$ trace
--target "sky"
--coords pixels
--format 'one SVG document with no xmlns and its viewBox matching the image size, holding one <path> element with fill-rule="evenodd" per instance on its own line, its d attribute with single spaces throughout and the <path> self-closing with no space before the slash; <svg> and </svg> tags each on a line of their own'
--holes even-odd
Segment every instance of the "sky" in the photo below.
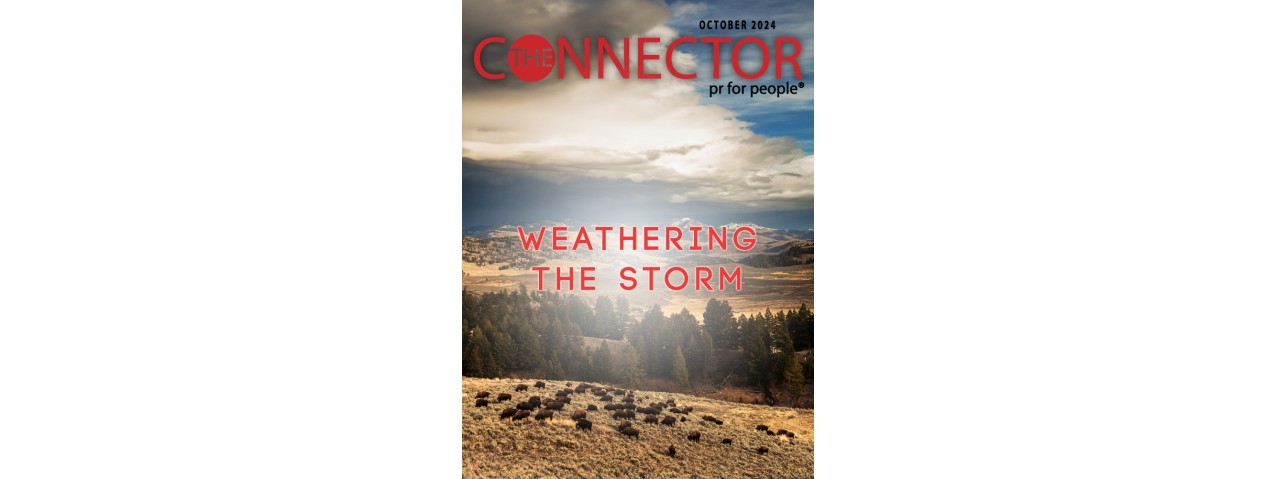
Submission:
<svg viewBox="0 0 1276 479">
<path fill-rule="evenodd" d="M 594 223 L 661 223 L 687 216 L 707 223 L 750 222 L 777 228 L 804 229 L 813 227 L 814 164 L 813 127 L 814 70 L 811 3 L 755 0 L 725 3 L 636 0 L 467 0 L 463 5 L 463 116 L 462 121 L 463 227 L 569 220 Z M 511 75 L 497 81 L 480 78 L 473 66 L 474 47 L 484 38 L 497 35 L 512 41 L 525 34 L 536 34 L 551 40 L 564 36 L 579 48 L 581 37 L 604 37 L 619 47 L 624 37 L 659 36 L 661 45 L 648 47 L 647 52 L 662 52 L 669 41 L 682 36 L 758 37 L 772 47 L 776 36 L 794 36 L 802 43 L 800 81 L 788 67 L 783 78 L 775 79 L 773 60 L 761 80 L 742 80 L 730 69 L 731 48 L 723 47 L 721 79 L 712 79 L 712 48 L 705 44 L 681 44 L 672 60 L 679 71 L 697 71 L 697 80 L 678 80 L 667 74 L 660 80 L 621 79 L 610 65 L 605 79 L 580 79 L 573 66 L 564 80 L 553 75 L 539 82 L 525 82 Z M 752 84 L 804 83 L 798 94 L 779 98 L 708 94 L 709 85 L 729 82 Z M 701 30 L 700 20 L 757 20 L 775 20 L 776 30 Z M 482 62 L 489 71 L 508 71 L 503 44 L 485 48 Z M 747 72 L 760 67 L 761 52 L 751 45 L 742 51 L 741 61 Z M 664 61 L 650 61 L 647 70 L 665 72 Z"/>
</svg>

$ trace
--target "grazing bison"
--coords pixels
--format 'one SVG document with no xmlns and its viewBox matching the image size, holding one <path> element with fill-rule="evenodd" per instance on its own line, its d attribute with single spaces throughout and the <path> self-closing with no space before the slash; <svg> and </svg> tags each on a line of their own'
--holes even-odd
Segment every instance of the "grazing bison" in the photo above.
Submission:
<svg viewBox="0 0 1276 479">
<path fill-rule="evenodd" d="M 659 420 L 658 416 L 652 415 L 646 415 L 643 420 L 644 423 L 657 423 Z"/>
<path fill-rule="evenodd" d="M 636 409 L 637 413 L 644 414 L 660 414 L 661 410 L 657 408 L 647 407 L 640 407 Z"/>
<path fill-rule="evenodd" d="M 582 394 L 589 390 L 589 388 L 584 384 L 579 384 L 574 390 L 574 392 L 578 394 Z"/>
<path fill-rule="evenodd" d="M 551 410 L 541 410 L 536 413 L 534 419 L 538 420 L 542 420 L 549 419 L 553 418 L 554 412 Z"/>
<path fill-rule="evenodd" d="M 772 436 L 776 435 L 774 431 L 767 430 L 766 433 L 767 435 Z"/>
<path fill-rule="evenodd" d="M 572 413 L 571 418 L 574 420 L 578 420 L 586 418 L 587 414 L 584 410 L 577 409 Z"/>
<path fill-rule="evenodd" d="M 561 411 L 565 404 L 559 401 L 549 401 L 551 402 L 545 403 L 544 408 L 559 411 Z"/>
<path fill-rule="evenodd" d="M 592 422 L 582 418 L 576 421 L 576 428 L 584 430 L 592 430 Z"/>
<path fill-rule="evenodd" d="M 587 411 L 597 411 L 598 409 L 596 405 L 591 404 L 587 406 Z"/>
<path fill-rule="evenodd" d="M 634 412 L 625 410 L 620 410 L 613 413 L 613 418 L 618 419 L 634 419 L 636 416 Z"/>
<path fill-rule="evenodd" d="M 526 410 L 520 410 L 513 416 L 512 420 L 518 420 L 525 419 L 531 415 L 530 411 Z"/>
<path fill-rule="evenodd" d="M 623 430 L 632 426 L 632 423 L 629 421 L 622 421 L 616 426 L 618 431 Z"/>
<path fill-rule="evenodd" d="M 627 396 L 622 399 L 622 402 L 631 404 L 632 402 L 633 404 L 634 400 L 631 396 Z"/>
<path fill-rule="evenodd" d="M 765 446 L 759 446 L 756 451 L 760 454 L 764 454 L 768 452 L 770 450 Z"/>
<path fill-rule="evenodd" d="M 573 383 L 572 382 L 568 382 L 564 385 L 567 387 L 571 387 Z"/>
<path fill-rule="evenodd" d="M 676 406 L 676 403 L 674 399 L 669 399 L 665 402 L 670 406 Z"/>
<path fill-rule="evenodd" d="M 631 404 L 618 404 L 616 405 L 616 409 L 621 409 L 628 410 L 632 411 L 636 409 L 636 406 L 634 404 L 630 403 Z"/>
<path fill-rule="evenodd" d="M 728 445 L 732 444 L 733 440 L 730 438 L 723 438 L 721 442 L 722 444 L 726 444 Z"/>
<path fill-rule="evenodd" d="M 538 388 L 545 388 L 546 386 L 545 382 L 541 381 L 536 381 L 533 386 L 533 387 Z"/>
<path fill-rule="evenodd" d="M 603 406 L 604 410 L 611 410 L 622 409 L 619 405 L 615 404 L 607 404 Z"/>
<path fill-rule="evenodd" d="M 719 425 L 722 425 L 722 421 L 713 416 L 709 415 L 701 416 L 704 421 L 715 423 Z"/>
<path fill-rule="evenodd" d="M 675 457 L 676 451 L 675 447 L 671 444 L 668 448 L 667 453 L 670 457 Z"/>
<path fill-rule="evenodd" d="M 541 397 L 539 396 L 533 396 L 528 399 L 528 403 L 532 405 L 534 407 L 540 407 L 541 405 Z"/>
<path fill-rule="evenodd" d="M 788 432 L 788 431 L 784 429 L 779 429 L 781 430 L 776 431 L 776 435 L 785 436 L 787 436 Z"/>
<path fill-rule="evenodd" d="M 787 437 L 789 438 L 793 438 L 795 437 L 795 433 L 791 431 L 788 431 L 787 433 Z"/>
<path fill-rule="evenodd" d="M 477 399 L 475 405 L 475 407 L 487 407 L 489 403 L 490 402 L 486 399 Z"/>
<path fill-rule="evenodd" d="M 519 411 L 514 408 L 505 408 L 500 414 L 500 418 L 503 419 L 511 417 L 515 415 Z"/>
<path fill-rule="evenodd" d="M 475 398 L 485 398 L 489 397 L 490 393 L 487 391 L 480 391 L 476 394 Z"/>
<path fill-rule="evenodd" d="M 671 416 L 666 415 L 661 421 L 662 426 L 663 425 L 670 426 L 674 425 L 677 421 Z"/>
<path fill-rule="evenodd" d="M 695 431 L 687 436 L 688 439 L 692 441 L 699 442 L 700 438 L 701 438 L 701 434 L 699 431 Z"/>
<path fill-rule="evenodd" d="M 683 411 L 680 409 L 675 407 L 670 409 L 670 412 L 673 413 L 679 414 L 683 414 Z"/>
<path fill-rule="evenodd" d="M 534 409 L 534 407 L 528 402 L 523 401 L 525 402 L 519 402 L 516 406 L 517 409 L 527 411 Z"/>
<path fill-rule="evenodd" d="M 508 393 L 500 393 L 497 397 L 496 401 L 501 402 L 512 399 L 512 395 Z"/>
<path fill-rule="evenodd" d="M 682 408 L 683 412 L 683 414 L 688 414 L 692 412 L 694 408 L 690 406 L 687 406 Z"/>
<path fill-rule="evenodd" d="M 528 390 L 529 386 L 526 384 L 520 384 L 516 386 L 515 391 L 515 392 L 524 391 Z"/>
<path fill-rule="evenodd" d="M 756 430 L 761 431 L 765 431 L 769 429 L 770 428 L 766 425 L 758 425 L 756 428 Z"/>
<path fill-rule="evenodd" d="M 605 394 L 599 397 L 600 401 L 607 402 L 611 402 L 613 399 L 613 397 L 609 395 Z"/>
<path fill-rule="evenodd" d="M 679 422 L 684 422 L 686 421 L 686 417 L 684 416 L 679 418 Z"/>
<path fill-rule="evenodd" d="M 639 435 L 639 431 L 631 427 L 627 427 L 620 431 L 621 434 L 627 436 L 637 439 Z"/>
</svg>

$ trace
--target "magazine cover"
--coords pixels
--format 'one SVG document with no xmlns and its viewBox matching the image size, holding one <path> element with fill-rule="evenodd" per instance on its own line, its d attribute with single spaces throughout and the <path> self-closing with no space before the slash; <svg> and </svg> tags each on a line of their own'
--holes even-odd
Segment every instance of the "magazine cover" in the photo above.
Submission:
<svg viewBox="0 0 1276 479">
<path fill-rule="evenodd" d="M 814 477 L 815 298 L 814 161 L 814 25 L 812 1 L 465 0 L 463 4 L 462 233 L 462 475 L 468 477 Z"/>
</svg>

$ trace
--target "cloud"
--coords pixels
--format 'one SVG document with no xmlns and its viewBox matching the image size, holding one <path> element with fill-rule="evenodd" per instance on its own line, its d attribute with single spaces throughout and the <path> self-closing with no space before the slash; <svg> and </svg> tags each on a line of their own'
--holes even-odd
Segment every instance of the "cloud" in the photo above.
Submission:
<svg viewBox="0 0 1276 479">
<path fill-rule="evenodd" d="M 510 77 L 500 81 L 485 81 L 473 73 L 471 51 L 480 39 L 497 34 L 511 39 L 531 32 L 549 38 L 606 37 L 619 47 L 620 38 L 642 36 L 660 36 L 662 45 L 647 52 L 661 51 L 679 33 L 665 23 L 669 15 L 687 15 L 703 11 L 705 4 L 677 3 L 669 7 L 659 2 L 636 0 L 507 2 L 498 0 L 466 1 L 464 10 L 465 68 L 462 127 L 462 155 L 493 167 L 516 169 L 541 181 L 561 183 L 582 179 L 659 184 L 664 200 L 670 203 L 711 202 L 762 210 L 808 208 L 812 205 L 814 159 L 789 138 L 773 138 L 755 134 L 731 107 L 705 103 L 702 83 L 674 79 L 666 74 L 662 80 L 621 80 L 613 67 L 605 80 L 570 78 L 527 83 Z M 694 54 L 680 51 L 673 59 L 680 70 L 701 64 Z M 648 69 L 664 73 L 663 60 L 648 63 Z M 636 41 L 631 41 L 631 56 L 635 56 Z M 492 65 L 502 65 L 495 56 Z"/>
<path fill-rule="evenodd" d="M 704 3 L 676 2 L 671 5 L 671 17 L 679 17 L 693 15 L 701 13 L 707 10 L 707 5 Z"/>
</svg>

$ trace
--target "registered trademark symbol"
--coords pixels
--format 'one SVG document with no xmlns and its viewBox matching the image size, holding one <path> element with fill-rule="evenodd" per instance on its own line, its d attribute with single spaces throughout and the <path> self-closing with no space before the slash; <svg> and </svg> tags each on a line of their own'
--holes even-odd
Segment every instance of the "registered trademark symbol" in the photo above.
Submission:
<svg viewBox="0 0 1276 479">
<path fill-rule="evenodd" d="M 804 82 L 799 82 L 797 86 L 800 88 L 804 88 Z"/>
</svg>

